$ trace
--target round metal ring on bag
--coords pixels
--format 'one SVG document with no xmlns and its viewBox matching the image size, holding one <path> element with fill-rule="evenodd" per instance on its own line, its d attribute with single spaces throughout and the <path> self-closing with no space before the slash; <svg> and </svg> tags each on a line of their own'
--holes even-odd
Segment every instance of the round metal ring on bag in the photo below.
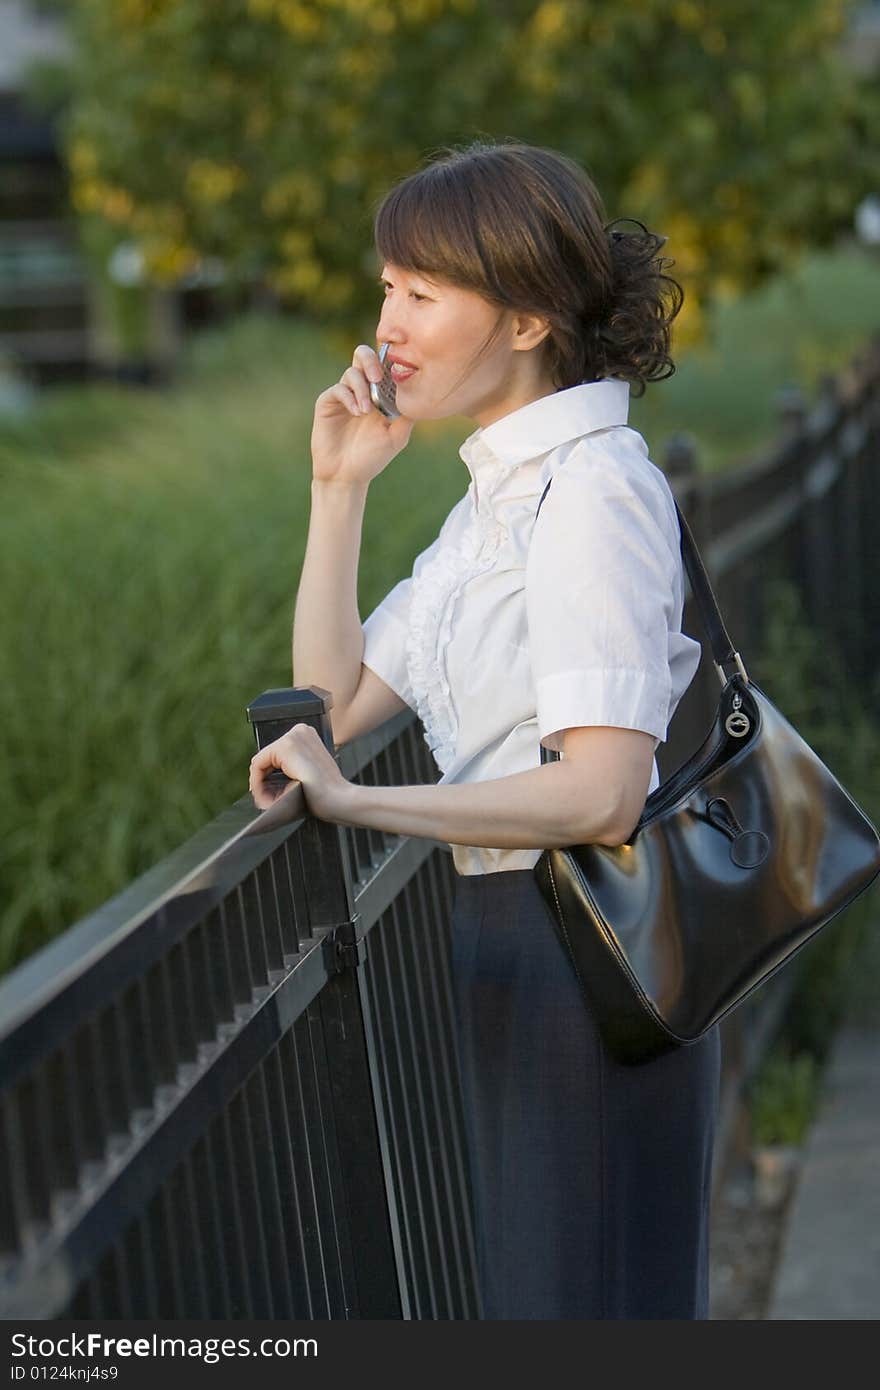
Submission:
<svg viewBox="0 0 880 1390">
<path fill-rule="evenodd" d="M 740 738 L 745 736 L 749 731 L 751 727 L 751 722 L 745 714 L 739 710 L 734 710 L 725 718 L 725 728 L 730 735 L 735 738 Z"/>
</svg>

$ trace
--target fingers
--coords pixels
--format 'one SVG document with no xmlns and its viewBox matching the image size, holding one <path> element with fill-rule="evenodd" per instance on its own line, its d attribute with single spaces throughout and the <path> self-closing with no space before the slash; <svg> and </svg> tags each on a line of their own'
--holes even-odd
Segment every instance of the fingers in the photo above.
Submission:
<svg viewBox="0 0 880 1390">
<path fill-rule="evenodd" d="M 352 365 L 344 371 L 338 383 L 322 392 L 319 400 L 339 402 L 355 417 L 375 412 L 370 393 L 370 383 L 381 381 L 383 370 L 375 350 L 366 344 L 359 344 L 354 351 Z"/>
<path fill-rule="evenodd" d="M 364 413 L 361 409 L 355 389 L 341 381 L 322 392 L 318 399 L 322 400 L 339 402 L 352 415 L 358 417 Z"/>
<path fill-rule="evenodd" d="M 303 739 L 307 742 L 317 739 L 323 748 L 321 737 L 312 726 L 305 724 L 296 724 L 284 734 L 258 751 L 252 758 L 250 763 L 251 771 L 257 774 L 275 769 L 279 769 L 289 776 L 294 775 L 287 769 L 291 766 L 290 756 L 298 741 Z"/>
<path fill-rule="evenodd" d="M 366 344 L 358 344 L 353 353 L 353 365 L 360 368 L 368 380 L 377 381 L 381 379 L 383 370 L 376 351 L 370 346 Z"/>
<path fill-rule="evenodd" d="M 278 747 L 278 740 L 277 742 L 267 745 L 258 751 L 251 760 L 251 769 L 255 772 L 261 772 L 281 767 L 282 752 Z"/>
<path fill-rule="evenodd" d="M 340 384 L 348 387 L 354 400 L 356 408 L 362 413 L 366 413 L 372 409 L 372 403 L 369 390 L 369 380 L 359 367 L 353 366 L 346 369 L 342 376 Z"/>
<path fill-rule="evenodd" d="M 354 349 L 352 366 L 346 369 L 341 379 L 351 389 L 361 413 L 367 413 L 373 409 L 369 388 L 370 382 L 382 380 L 382 368 L 376 352 L 368 344 L 360 344 Z"/>
</svg>

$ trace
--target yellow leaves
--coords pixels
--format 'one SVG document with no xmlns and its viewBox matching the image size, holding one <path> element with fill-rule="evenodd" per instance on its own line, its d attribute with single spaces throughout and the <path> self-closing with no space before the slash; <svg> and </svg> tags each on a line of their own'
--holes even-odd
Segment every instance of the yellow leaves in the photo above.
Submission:
<svg viewBox="0 0 880 1390">
<path fill-rule="evenodd" d="M 732 265 L 741 262 L 747 258 L 751 241 L 751 232 L 746 222 L 733 217 L 728 217 L 718 223 L 714 229 L 714 236 L 724 261 Z"/>
<path fill-rule="evenodd" d="M 345 272 L 324 273 L 315 261 L 307 260 L 291 265 L 283 265 L 267 272 L 266 278 L 270 288 L 282 296 L 297 299 L 321 312 L 343 309 L 350 305 L 353 299 L 354 283 L 353 277 Z"/>
<path fill-rule="evenodd" d="M 132 218 L 132 228 L 144 236 L 158 236 L 162 239 L 172 241 L 182 241 L 185 218 L 183 211 L 178 205 L 169 203 L 156 203 L 147 208 L 137 208 Z"/>
<path fill-rule="evenodd" d="M 100 205 L 102 184 L 93 178 L 84 178 L 73 182 L 71 190 L 71 200 L 75 210 L 82 213 L 98 211 Z"/>
<path fill-rule="evenodd" d="M 686 211 L 678 210 L 665 215 L 661 226 L 654 228 L 661 234 L 666 235 L 668 239 L 661 252 L 662 258 L 674 261 L 673 265 L 664 267 L 665 272 L 681 284 L 684 291 L 684 303 L 672 326 L 672 337 L 675 351 L 692 347 L 703 341 L 706 329 L 705 315 L 702 304 L 696 292 L 696 285 L 702 283 L 707 265 L 706 250 L 702 242 L 700 225 Z"/>
<path fill-rule="evenodd" d="M 674 277 L 685 276 L 702 272 L 706 266 L 706 250 L 702 243 L 701 230 L 695 219 L 682 209 L 664 215 L 662 228 L 657 228 L 661 235 L 666 235 L 668 239 L 661 254 L 675 260 Z"/>
<path fill-rule="evenodd" d="M 524 87 L 539 96 L 550 96 L 559 90 L 559 74 L 546 64 L 536 62 L 523 67 L 521 74 Z"/>
<path fill-rule="evenodd" d="M 130 26 L 145 25 L 158 18 L 174 4 L 179 3 L 179 0 L 117 0 L 117 21 Z"/>
<path fill-rule="evenodd" d="M 316 38 L 324 34 L 326 29 L 324 16 L 320 13 L 321 9 L 334 8 L 321 0 L 247 0 L 247 8 L 249 13 L 258 19 L 267 20 L 275 19 L 293 37 L 307 40 Z"/>
<path fill-rule="evenodd" d="M 279 293 L 301 297 L 313 294 L 320 288 L 323 295 L 326 284 L 326 279 L 322 266 L 316 257 L 313 236 L 299 228 L 289 228 L 279 239 L 279 251 L 284 262 L 272 273 L 271 284 Z"/>
<path fill-rule="evenodd" d="M 711 22 L 713 18 L 712 6 L 693 0 L 677 0 L 671 7 L 673 20 L 681 30 L 698 35 L 700 43 L 704 51 L 714 56 L 723 53 L 727 47 L 727 38 L 722 29 L 716 24 Z"/>
<path fill-rule="evenodd" d="M 161 284 L 172 284 L 188 273 L 197 269 L 201 259 L 198 252 L 192 247 L 183 242 L 154 236 L 146 239 L 142 244 L 145 268 L 149 277 Z"/>
<path fill-rule="evenodd" d="M 354 131 L 360 119 L 359 113 L 354 107 L 338 102 L 327 111 L 327 128 L 336 135 L 346 137 Z"/>
<path fill-rule="evenodd" d="M 312 259 L 308 258 L 291 265 L 283 265 L 277 268 L 267 276 L 271 287 L 277 290 L 280 294 L 299 295 L 308 295 L 315 292 L 321 284 L 323 276 L 321 266 Z"/>
<path fill-rule="evenodd" d="M 108 186 L 104 191 L 100 210 L 107 219 L 115 223 L 127 223 L 134 208 L 134 201 L 128 192 L 119 188 Z"/>
<path fill-rule="evenodd" d="M 113 223 L 127 225 L 131 222 L 135 207 L 134 201 L 129 193 L 123 189 L 93 177 L 74 178 L 71 193 L 71 200 L 76 211 L 84 213 L 96 213 Z"/>
<path fill-rule="evenodd" d="M 228 200 L 236 190 L 246 182 L 246 174 L 238 165 L 202 159 L 194 162 L 186 172 L 186 186 L 194 200 L 209 205 L 215 205 Z"/>
<path fill-rule="evenodd" d="M 672 7 L 672 17 L 681 29 L 694 31 L 702 26 L 705 16 L 704 12 L 699 5 L 692 0 L 676 0 Z"/>
<path fill-rule="evenodd" d="M 354 288 L 353 277 L 346 272 L 333 272 L 325 277 L 322 287 L 321 296 L 322 306 L 331 309 L 343 308 L 351 302 Z"/>
<path fill-rule="evenodd" d="M 525 90 L 541 98 L 552 98 L 560 89 L 560 77 L 555 64 L 560 45 L 565 42 L 570 31 L 569 6 L 564 0 L 544 0 L 536 9 L 529 24 L 523 32 L 521 55 L 517 63 L 520 79 Z"/>
<path fill-rule="evenodd" d="M 702 304 L 693 292 L 686 292 L 683 306 L 671 325 L 671 342 L 673 359 L 678 354 L 699 345 L 705 341 L 707 322 Z"/>
<path fill-rule="evenodd" d="M 830 40 L 838 37 L 845 33 L 849 22 L 849 12 L 852 7 L 852 0 L 825 0 L 825 4 L 820 20 L 825 37 Z"/>
<path fill-rule="evenodd" d="M 727 40 L 723 31 L 719 27 L 712 26 L 703 30 L 700 37 L 704 50 L 711 55 L 716 56 L 724 52 L 727 47 Z"/>
<path fill-rule="evenodd" d="M 314 39 L 324 32 L 324 18 L 317 12 L 314 4 L 308 5 L 299 0 L 277 0 L 276 9 L 278 18 L 285 29 L 294 37 L 305 39 Z"/>
<path fill-rule="evenodd" d="M 530 33 L 537 41 L 550 41 L 564 39 L 570 28 L 568 6 L 560 0 L 544 0 L 535 11 L 529 26 Z"/>
<path fill-rule="evenodd" d="M 72 141 L 67 153 L 68 161 L 73 174 L 83 178 L 87 178 L 95 175 L 98 168 L 98 156 L 96 148 L 92 142 L 81 136 L 77 136 Z"/>
<path fill-rule="evenodd" d="M 623 200 L 627 205 L 631 204 L 636 208 L 658 201 L 667 188 L 668 177 L 663 165 L 656 159 L 637 166 L 633 169 Z"/>
<path fill-rule="evenodd" d="M 431 23 L 440 17 L 444 10 L 448 8 L 447 0 L 402 0 L 401 7 L 407 15 L 423 23 Z M 453 9 L 462 7 L 453 5 Z"/>
<path fill-rule="evenodd" d="M 356 80 L 364 78 L 380 71 L 376 53 L 366 48 L 362 48 L 340 52 L 337 62 L 337 69 L 341 76 Z"/>
<path fill-rule="evenodd" d="M 390 8 L 383 6 L 369 9 L 366 16 L 367 25 L 376 35 L 387 35 L 393 32 L 397 25 L 397 17 Z M 413 11 L 418 9 L 418 0 L 413 0 L 408 7 L 409 12 L 414 18 Z M 425 23 L 431 17 L 426 14 Z M 423 3 L 422 10 L 427 7 Z"/>
<path fill-rule="evenodd" d="M 727 274 L 720 274 L 715 277 L 713 284 L 713 292 L 716 299 L 723 303 L 732 303 L 742 295 L 742 288 L 737 278 Z"/>
<path fill-rule="evenodd" d="M 744 68 L 740 68 L 730 74 L 728 81 L 728 87 L 743 117 L 756 125 L 762 123 L 766 117 L 766 95 L 761 83 L 756 74 Z"/>
<path fill-rule="evenodd" d="M 268 188 L 262 199 L 263 210 L 270 217 L 281 217 L 293 212 L 304 217 L 312 216 L 323 208 L 325 199 L 321 183 L 317 177 L 303 170 L 292 170 L 279 178 Z"/>
<path fill-rule="evenodd" d="M 330 161 L 328 168 L 332 181 L 343 185 L 360 183 L 362 176 L 362 170 L 357 160 L 345 152 L 341 152 Z"/>
<path fill-rule="evenodd" d="M 280 239 L 279 246 L 285 258 L 291 261 L 295 261 L 301 258 L 305 258 L 314 250 L 312 237 L 307 233 L 299 229 L 292 228 L 284 233 Z"/>
</svg>

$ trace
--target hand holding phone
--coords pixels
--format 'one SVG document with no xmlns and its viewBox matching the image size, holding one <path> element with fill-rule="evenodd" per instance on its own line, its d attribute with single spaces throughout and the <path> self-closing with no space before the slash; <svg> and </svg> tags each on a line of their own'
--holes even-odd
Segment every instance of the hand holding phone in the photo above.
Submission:
<svg viewBox="0 0 880 1390">
<path fill-rule="evenodd" d="M 375 407 L 389 419 L 395 419 L 400 417 L 400 412 L 396 406 L 396 386 L 386 360 L 389 347 L 387 342 L 381 344 L 378 354 L 379 361 L 383 368 L 383 374 L 379 383 L 370 381 L 370 397 Z"/>
<path fill-rule="evenodd" d="M 369 483 L 407 444 L 415 422 L 402 415 L 396 406 L 396 386 L 384 361 L 390 345 L 383 343 L 379 354 L 370 344 L 358 344 L 354 351 L 351 365 L 343 373 L 339 381 L 320 393 L 316 400 L 311 441 L 313 478 L 322 481 Z M 384 379 L 372 380 L 384 372 Z"/>
</svg>

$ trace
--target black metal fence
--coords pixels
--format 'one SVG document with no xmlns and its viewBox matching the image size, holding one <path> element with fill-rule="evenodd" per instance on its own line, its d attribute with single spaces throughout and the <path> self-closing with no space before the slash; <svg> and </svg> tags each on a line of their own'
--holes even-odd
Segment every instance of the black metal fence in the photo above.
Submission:
<svg viewBox="0 0 880 1390">
<path fill-rule="evenodd" d="M 448 926 L 455 877 L 448 845 L 314 821 L 294 785 L 265 813 L 244 797 L 166 860 L 0 981 L 0 1316 L 6 1318 L 458 1319 L 479 1317 L 448 961 Z M 790 575 L 855 679 L 876 673 L 880 638 L 868 618 L 876 584 L 880 422 L 880 344 L 874 344 L 834 394 L 827 385 L 816 410 L 790 424 L 781 448 L 731 474 L 704 478 L 680 439 L 667 462 L 670 476 L 712 571 L 731 633 L 746 657 L 761 643 L 767 575 Z M 374 785 L 435 782 L 438 774 L 414 715 L 408 711 L 337 753 L 345 776 Z M 771 1031 L 788 986 L 784 973 L 724 1023 L 723 1115 L 717 1162 L 722 1163 L 740 1089 Z M 717 676 L 707 655 L 659 753 L 663 778 L 690 753 L 710 721 L 717 699 Z M 330 746 L 324 691 L 267 692 L 249 711 L 262 745 L 296 722 L 313 722 Z M 702 638 L 690 601 L 684 625 Z"/>
</svg>

